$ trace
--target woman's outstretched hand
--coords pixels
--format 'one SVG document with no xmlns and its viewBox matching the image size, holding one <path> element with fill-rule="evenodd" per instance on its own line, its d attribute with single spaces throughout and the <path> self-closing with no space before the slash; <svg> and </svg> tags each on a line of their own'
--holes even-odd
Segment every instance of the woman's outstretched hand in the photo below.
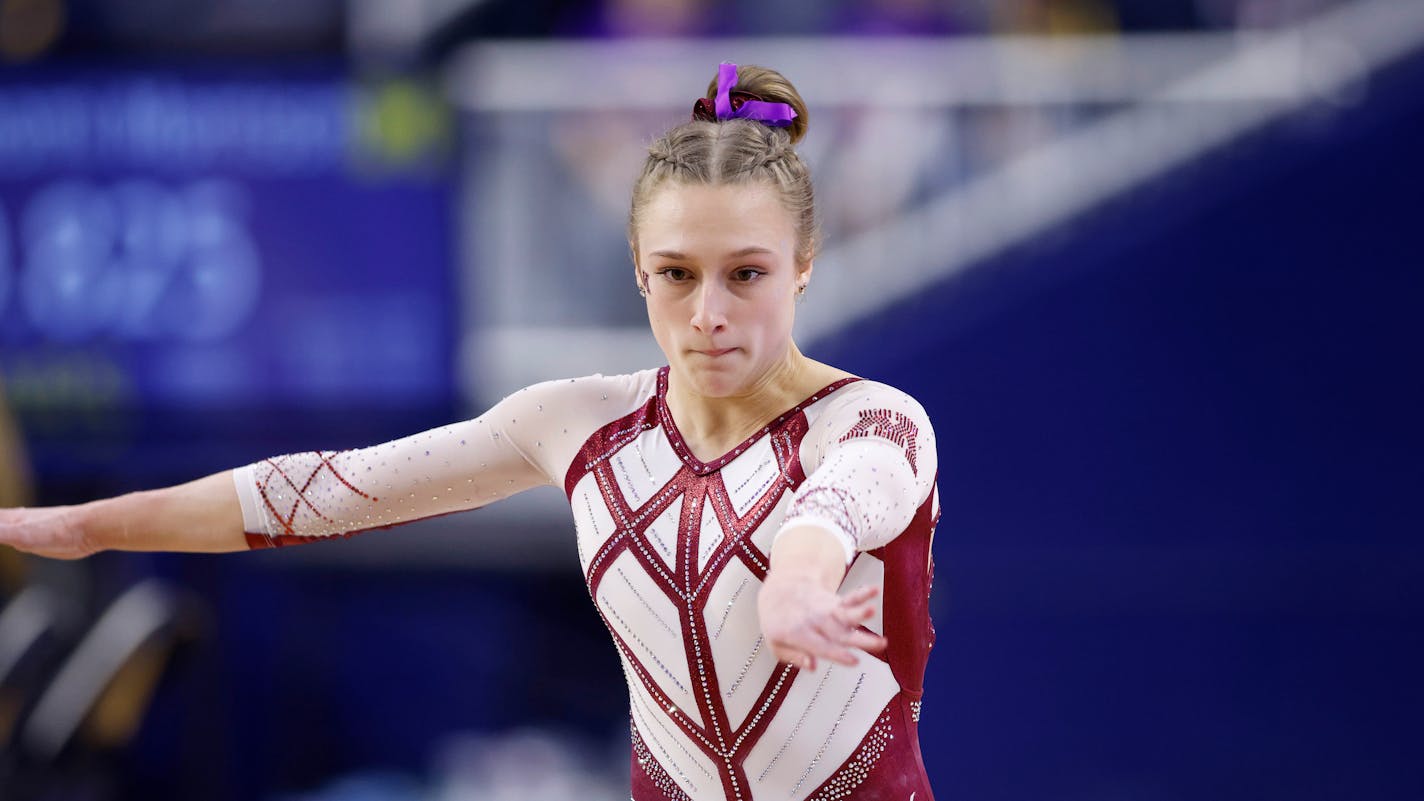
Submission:
<svg viewBox="0 0 1424 801">
<path fill-rule="evenodd" d="M 105 550 L 222 553 L 248 550 L 239 501 L 231 473 L 225 470 L 184 484 L 156 490 L 140 491 L 72 506 L 0 509 L 0 543 L 24 552 L 55 559 L 79 559 Z"/>
<path fill-rule="evenodd" d="M 54 559 L 77 559 L 86 557 L 104 549 L 88 541 L 77 521 L 71 505 L 53 507 L 0 509 L 0 545 L 7 545 L 20 551 Z"/>
<path fill-rule="evenodd" d="M 806 670 L 815 670 L 818 659 L 826 659 L 847 666 L 856 665 L 857 657 L 853 649 L 876 653 L 884 650 L 889 643 L 883 638 L 860 627 L 874 615 L 880 591 L 877 586 L 862 586 L 842 597 L 835 592 L 846 569 L 840 544 L 823 532 L 798 530 L 784 533 L 773 552 L 771 569 L 758 595 L 758 611 L 762 632 L 776 659 Z"/>
</svg>

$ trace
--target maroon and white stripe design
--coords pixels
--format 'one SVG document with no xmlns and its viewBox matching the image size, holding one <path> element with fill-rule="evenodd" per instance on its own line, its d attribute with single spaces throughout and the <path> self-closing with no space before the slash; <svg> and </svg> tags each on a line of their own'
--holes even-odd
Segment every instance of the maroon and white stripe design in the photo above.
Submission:
<svg viewBox="0 0 1424 801">
<path fill-rule="evenodd" d="M 801 799 L 863 785 L 877 760 L 921 778 L 904 694 L 892 659 L 863 655 L 857 667 L 824 667 L 809 675 L 777 662 L 761 639 L 755 598 L 768 569 L 770 541 L 796 488 L 807 478 L 801 460 L 812 405 L 846 382 L 838 382 L 790 411 L 721 458 L 703 463 L 691 455 L 665 409 L 665 373 L 654 398 L 593 434 L 570 466 L 564 485 L 577 521 L 580 558 L 593 600 L 620 653 L 629 687 L 634 743 L 634 799 Z M 885 548 L 859 555 L 850 572 L 860 583 L 885 580 Z M 869 627 L 880 633 L 892 627 L 880 615 Z M 914 685 L 924 671 L 921 652 L 918 674 L 907 664 Z M 919 799 L 929 799 L 928 787 L 917 784 Z"/>
<path fill-rule="evenodd" d="M 327 515 L 307 491 L 325 471 L 335 479 L 334 486 L 373 503 L 378 502 L 379 498 L 360 489 L 338 471 L 332 460 L 338 451 L 314 451 L 275 457 L 257 463 L 255 479 L 264 514 L 279 530 L 276 534 L 244 532 L 250 549 L 270 548 L 309 542 L 314 537 L 297 535 L 298 516 L 332 526 L 336 522 Z M 362 532 L 352 530 L 331 532 L 325 537 L 350 537 Z"/>
<path fill-rule="evenodd" d="M 860 419 L 849 431 L 840 438 L 841 443 L 855 438 L 875 436 L 888 440 L 902 448 L 913 472 L 918 476 L 917 459 L 917 446 L 918 428 L 910 418 L 901 412 L 888 409 L 860 410 Z"/>
</svg>

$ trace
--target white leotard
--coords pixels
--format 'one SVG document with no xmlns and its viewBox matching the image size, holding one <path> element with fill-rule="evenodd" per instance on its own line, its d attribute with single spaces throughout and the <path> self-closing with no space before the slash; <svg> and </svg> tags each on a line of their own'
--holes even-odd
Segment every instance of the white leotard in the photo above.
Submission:
<svg viewBox="0 0 1424 801">
<path fill-rule="evenodd" d="M 590 593 L 616 644 L 628 681 L 634 750 L 634 799 L 824 799 L 848 797 L 930 799 L 916 737 L 924 668 L 933 633 L 928 616 L 930 544 L 938 514 L 935 442 L 926 414 L 911 397 L 887 385 L 856 379 L 838 381 L 769 420 L 767 426 L 720 458 L 704 463 L 691 454 L 667 409 L 665 367 L 626 375 L 596 376 L 541 383 L 516 392 L 481 416 L 369 448 L 278 456 L 233 471 L 249 543 L 254 548 L 288 545 L 390 526 L 478 507 L 544 483 L 563 487 L 574 515 L 578 556 Z M 866 626 L 891 640 L 885 655 L 863 654 L 855 668 L 826 663 L 810 674 L 775 662 L 759 631 L 755 601 L 777 533 L 794 524 L 818 525 L 841 539 L 850 565 L 841 592 L 876 583 L 883 591 L 881 610 Z"/>
</svg>

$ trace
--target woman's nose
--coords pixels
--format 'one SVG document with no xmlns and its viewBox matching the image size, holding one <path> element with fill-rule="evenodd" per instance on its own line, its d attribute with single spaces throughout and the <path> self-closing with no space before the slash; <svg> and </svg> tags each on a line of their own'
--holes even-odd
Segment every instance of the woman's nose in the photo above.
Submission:
<svg viewBox="0 0 1424 801">
<path fill-rule="evenodd" d="M 701 333 L 710 334 L 726 326 L 726 292 L 714 282 L 703 282 L 696 295 L 691 325 Z"/>
</svg>

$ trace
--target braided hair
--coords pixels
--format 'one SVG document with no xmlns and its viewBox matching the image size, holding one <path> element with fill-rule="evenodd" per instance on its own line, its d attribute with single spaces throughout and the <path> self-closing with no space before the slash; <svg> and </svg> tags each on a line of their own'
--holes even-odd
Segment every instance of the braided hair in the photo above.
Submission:
<svg viewBox="0 0 1424 801">
<path fill-rule="evenodd" d="M 637 259 L 637 232 L 642 213 L 656 191 L 666 183 L 711 185 L 767 183 L 774 187 L 793 220 L 796 236 L 795 257 L 798 263 L 810 262 L 816 252 L 818 235 L 815 222 L 813 189 L 809 169 L 793 147 L 807 133 L 808 115 L 804 102 L 791 83 L 774 70 L 747 65 L 738 68 L 736 89 L 758 96 L 765 101 L 787 103 L 797 112 L 789 127 L 772 127 L 753 120 L 733 119 L 714 121 L 694 120 L 672 128 L 650 145 L 643 169 L 633 188 L 628 231 L 630 248 Z M 718 87 L 714 77 L 705 96 L 713 100 Z"/>
</svg>

